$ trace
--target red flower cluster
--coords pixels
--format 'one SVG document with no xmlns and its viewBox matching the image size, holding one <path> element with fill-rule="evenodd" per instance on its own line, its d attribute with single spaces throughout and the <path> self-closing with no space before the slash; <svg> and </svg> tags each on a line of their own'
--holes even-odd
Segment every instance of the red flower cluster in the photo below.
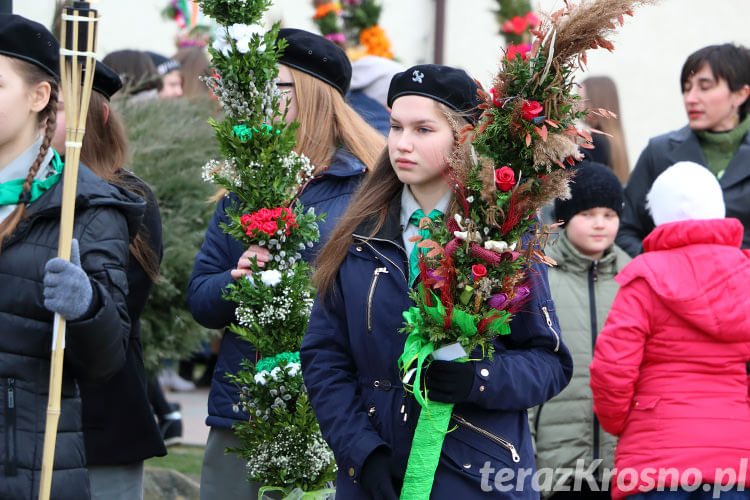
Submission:
<svg viewBox="0 0 750 500">
<path fill-rule="evenodd" d="M 535 101 L 525 101 L 522 106 L 522 110 L 521 112 L 523 120 L 531 121 L 541 113 L 543 109 L 539 102 Z"/>
<path fill-rule="evenodd" d="M 513 33 L 516 35 L 521 35 L 521 33 L 529 27 L 534 28 L 539 24 L 539 19 L 533 12 L 529 12 L 524 16 L 515 16 L 504 23 L 502 28 L 505 33 Z"/>
<path fill-rule="evenodd" d="M 531 48 L 531 43 L 521 43 L 519 44 L 510 44 L 507 48 L 505 54 L 505 58 L 510 61 L 514 60 L 515 58 L 520 56 L 522 60 L 526 61 L 528 59 Z"/>
<path fill-rule="evenodd" d="M 299 227 L 296 223 L 294 213 L 289 209 L 284 206 L 279 208 L 269 209 L 263 208 L 251 214 L 242 215 L 240 219 L 241 224 L 246 233 L 250 237 L 256 237 L 260 231 L 270 236 L 272 236 L 280 229 L 285 231 L 286 235 L 289 235 L 291 227 Z"/>
<path fill-rule="evenodd" d="M 497 187 L 502 191 L 506 192 L 511 190 L 516 183 L 515 179 L 514 172 L 509 166 L 504 166 L 495 170 L 495 182 Z"/>
</svg>

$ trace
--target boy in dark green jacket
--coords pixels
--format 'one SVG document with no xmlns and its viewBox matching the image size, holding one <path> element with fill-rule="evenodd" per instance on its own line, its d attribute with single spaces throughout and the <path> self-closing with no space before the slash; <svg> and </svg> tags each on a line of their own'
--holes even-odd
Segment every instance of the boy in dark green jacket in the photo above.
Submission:
<svg viewBox="0 0 750 500">
<path fill-rule="evenodd" d="M 555 201 L 555 217 L 564 224 L 558 240 L 546 249 L 547 255 L 556 261 L 557 265 L 549 269 L 549 282 L 563 337 L 574 360 L 574 372 L 570 384 L 558 395 L 543 405 L 529 410 L 530 426 L 535 439 L 539 483 L 542 497 L 559 499 L 572 497 L 610 499 L 609 491 L 597 491 L 609 486 L 609 478 L 604 471 L 613 469 L 616 438 L 600 428 L 593 411 L 588 366 L 591 362 L 596 336 L 604 324 L 619 286 L 612 278 L 629 262 L 630 257 L 614 243 L 623 203 L 623 189 L 614 173 L 604 165 L 587 161 L 580 164 L 571 183 L 571 199 Z"/>
</svg>

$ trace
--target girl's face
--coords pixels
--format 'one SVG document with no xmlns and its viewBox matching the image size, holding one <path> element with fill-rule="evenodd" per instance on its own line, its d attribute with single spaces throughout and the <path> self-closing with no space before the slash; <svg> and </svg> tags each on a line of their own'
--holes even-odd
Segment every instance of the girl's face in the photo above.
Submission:
<svg viewBox="0 0 750 500">
<path fill-rule="evenodd" d="M 162 79 L 163 86 L 161 91 L 159 91 L 159 98 L 174 98 L 183 96 L 182 80 L 182 76 L 179 70 L 173 70 L 163 76 Z"/>
<path fill-rule="evenodd" d="M 279 81 L 277 85 L 282 94 L 282 98 L 280 100 L 280 112 L 283 114 L 286 109 L 286 115 L 285 122 L 288 124 L 292 123 L 298 116 L 298 107 L 296 93 L 291 72 L 287 66 L 279 64 L 278 67 L 278 75 Z"/>
<path fill-rule="evenodd" d="M 706 63 L 696 72 L 689 77 L 683 87 L 683 98 L 686 111 L 688 116 L 690 128 L 694 130 L 705 130 L 717 132 L 732 130 L 738 123 L 738 110 L 750 93 L 750 87 L 746 86 L 738 91 L 731 91 L 726 80 L 722 79 L 717 80 L 712 71 L 710 65 Z"/>
<path fill-rule="evenodd" d="M 454 134 L 449 122 L 434 100 L 423 96 L 407 95 L 396 99 L 393 103 L 391 114 L 391 126 L 387 141 L 390 161 L 400 181 L 405 184 L 421 189 L 436 187 L 442 188 L 446 181 L 442 175 L 447 163 L 447 159 L 454 149 Z"/>
<path fill-rule="evenodd" d="M 595 207 L 578 213 L 569 220 L 565 227 L 566 235 L 568 239 L 578 251 L 594 260 L 599 260 L 603 255 L 604 251 L 612 245 L 616 236 L 619 226 L 619 218 L 616 212 L 610 208 L 602 207 Z"/>
<path fill-rule="evenodd" d="M 49 92 L 46 93 L 46 100 L 44 94 L 40 88 L 41 84 L 30 87 L 16 69 L 10 58 L 0 55 L 0 150 L 6 148 L 20 140 L 24 141 L 35 140 L 38 130 L 37 113 L 45 107 L 49 99 Z"/>
<path fill-rule="evenodd" d="M 62 87 L 58 93 L 58 99 L 56 121 L 56 129 L 50 146 L 61 155 L 65 155 L 66 121 L 63 96 Z"/>
</svg>

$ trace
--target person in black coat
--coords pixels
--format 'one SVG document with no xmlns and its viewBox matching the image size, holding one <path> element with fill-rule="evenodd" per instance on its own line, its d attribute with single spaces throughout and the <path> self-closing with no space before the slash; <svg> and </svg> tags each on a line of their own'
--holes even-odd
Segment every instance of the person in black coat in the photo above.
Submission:
<svg viewBox="0 0 750 500">
<path fill-rule="evenodd" d="M 143 221 L 130 247 L 130 257 L 127 269 L 128 294 L 127 305 L 131 325 L 125 365 L 105 384 L 80 384 L 83 407 L 83 425 L 92 500 L 130 500 L 143 498 L 143 461 L 147 458 L 166 455 L 166 450 L 148 398 L 140 332 L 140 316 L 146 304 L 153 282 L 157 277 L 162 254 L 161 221 L 156 199 L 147 184 L 132 173 L 121 168 L 127 153 L 127 141 L 122 124 L 115 111 L 110 108 L 109 99 L 123 86 L 119 76 L 101 62 L 97 62 L 91 99 L 87 119 L 87 132 L 84 138 L 80 159 L 99 177 L 138 195 L 147 202 Z M 61 132 L 65 127 L 65 116 L 58 114 L 57 133 L 52 145 L 64 152 L 65 144 L 61 140 Z"/>
<path fill-rule="evenodd" d="M 20 16 L 0 14 L 0 105 L 5 117 L 0 123 L 0 326 L 0 386 L 5 404 L 0 404 L 0 481 L 3 499 L 26 500 L 38 496 L 49 385 L 54 312 L 66 319 L 64 367 L 51 496 L 55 500 L 88 500 L 89 486 L 82 432 L 79 383 L 104 383 L 125 364 L 130 326 L 126 300 L 128 289 L 126 274 L 129 241 L 136 233 L 145 208 L 142 199 L 126 190 L 103 181 L 82 164 L 78 173 L 75 217 L 70 261 L 57 258 L 63 185 L 63 163 L 50 145 L 55 129 L 59 77 L 57 41 L 45 27 Z"/>
<path fill-rule="evenodd" d="M 706 167 L 716 175 L 722 188 L 726 209 L 726 216 L 739 219 L 746 228 L 742 248 L 750 248 L 750 204 L 748 200 L 750 196 L 750 118 L 748 114 L 750 108 L 750 50 L 730 44 L 707 46 L 690 55 L 683 66 L 680 79 L 684 103 L 688 118 L 688 126 L 651 139 L 639 158 L 625 189 L 625 204 L 616 243 L 633 257 L 643 251 L 642 240 L 656 227 L 646 207 L 646 195 L 657 176 L 673 164 L 682 161 L 693 161 Z"/>
</svg>

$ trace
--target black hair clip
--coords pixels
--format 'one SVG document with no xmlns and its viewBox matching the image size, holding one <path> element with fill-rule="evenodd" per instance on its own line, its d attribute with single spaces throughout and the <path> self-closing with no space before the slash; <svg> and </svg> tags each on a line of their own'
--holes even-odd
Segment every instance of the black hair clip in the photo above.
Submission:
<svg viewBox="0 0 750 500">
<path fill-rule="evenodd" d="M 29 191 L 22 191 L 22 192 L 19 197 L 19 204 L 29 204 L 31 201 L 31 192 Z"/>
</svg>

